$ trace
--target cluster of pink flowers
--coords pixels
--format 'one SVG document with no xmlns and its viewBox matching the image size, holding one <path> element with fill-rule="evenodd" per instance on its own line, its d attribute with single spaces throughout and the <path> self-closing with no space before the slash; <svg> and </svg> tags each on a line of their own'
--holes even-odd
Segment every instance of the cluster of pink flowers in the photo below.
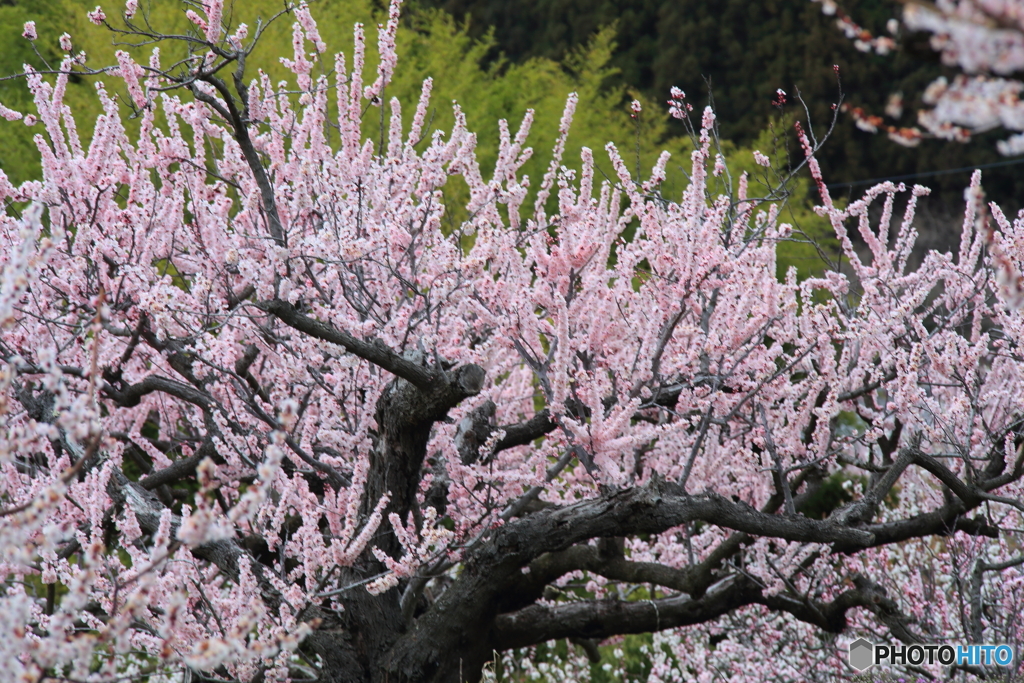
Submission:
<svg viewBox="0 0 1024 683">
<path fill-rule="evenodd" d="M 386 25 L 378 26 L 378 50 L 380 57 L 377 79 L 365 89 L 363 96 L 372 102 L 377 101 L 385 86 L 392 76 L 397 63 L 396 38 L 402 0 L 391 0 L 389 7 L 388 20 Z"/>
<path fill-rule="evenodd" d="M 670 115 L 674 118 L 679 119 L 684 119 L 688 113 L 693 110 L 693 106 L 685 101 L 685 93 L 677 87 L 673 86 L 670 91 L 671 98 L 668 102 Z"/>
<path fill-rule="evenodd" d="M 106 16 L 101 6 L 98 5 L 95 9 L 87 13 L 87 17 L 90 22 L 98 26 L 103 25 L 106 20 Z"/>
<path fill-rule="evenodd" d="M 837 26 L 855 46 L 861 52 L 874 52 L 880 55 L 890 54 L 896 47 L 896 43 L 890 36 L 877 36 L 857 23 L 848 15 L 842 9 L 834 0 L 810 0 L 822 4 L 822 13 L 829 16 L 835 16 Z M 887 27 L 891 33 L 895 34 L 898 29 L 898 24 L 891 21 Z"/>
</svg>

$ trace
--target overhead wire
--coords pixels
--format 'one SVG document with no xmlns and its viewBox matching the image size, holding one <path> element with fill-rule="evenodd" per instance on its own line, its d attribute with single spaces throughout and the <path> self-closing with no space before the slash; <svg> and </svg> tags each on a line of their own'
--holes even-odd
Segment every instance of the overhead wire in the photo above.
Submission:
<svg viewBox="0 0 1024 683">
<path fill-rule="evenodd" d="M 972 166 L 895 176 L 888 176 L 870 179 L 849 182 L 826 184 L 829 190 L 876 184 L 887 181 L 900 181 L 917 179 L 992 168 L 1011 166 L 1024 163 L 1024 157 Z"/>
</svg>

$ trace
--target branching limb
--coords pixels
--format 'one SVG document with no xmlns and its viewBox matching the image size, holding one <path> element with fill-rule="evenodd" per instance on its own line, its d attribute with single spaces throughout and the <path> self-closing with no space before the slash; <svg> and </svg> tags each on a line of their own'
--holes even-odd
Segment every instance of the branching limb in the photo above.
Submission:
<svg viewBox="0 0 1024 683">
<path fill-rule="evenodd" d="M 438 378 L 436 373 L 399 355 L 379 340 L 363 341 L 329 324 L 313 319 L 299 312 L 291 303 L 278 299 L 260 303 L 261 309 L 273 315 L 289 326 L 309 336 L 341 346 L 349 352 L 374 364 L 409 382 L 423 391 L 429 391 L 434 387 Z"/>
</svg>

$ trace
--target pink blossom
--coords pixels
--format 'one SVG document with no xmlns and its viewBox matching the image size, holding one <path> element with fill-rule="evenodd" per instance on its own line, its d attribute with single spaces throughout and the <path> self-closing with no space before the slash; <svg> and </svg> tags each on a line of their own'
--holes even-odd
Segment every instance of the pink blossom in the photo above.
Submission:
<svg viewBox="0 0 1024 683">
<path fill-rule="evenodd" d="M 140 107 L 144 106 L 146 102 L 146 97 L 139 81 L 139 76 L 141 72 L 141 68 L 133 61 L 128 53 L 122 50 L 116 53 L 116 57 L 120 66 L 120 75 L 124 80 L 130 95 L 135 106 Z"/>
<path fill-rule="evenodd" d="M 59 43 L 62 50 L 69 52 L 72 50 L 72 43 L 70 35 L 67 33 L 62 33 L 59 39 Z"/>
<path fill-rule="evenodd" d="M 378 26 L 378 50 L 380 57 L 377 79 L 364 90 L 363 97 L 372 100 L 377 97 L 390 80 L 397 61 L 397 55 L 395 43 L 402 0 L 391 0 L 390 4 L 387 24 Z"/>
<path fill-rule="evenodd" d="M 24 24 L 22 36 L 27 39 L 33 41 L 37 39 L 37 33 L 35 23 L 34 21 L 29 21 Z"/>
<path fill-rule="evenodd" d="M 671 99 L 668 102 L 670 115 L 674 118 L 681 119 L 686 118 L 686 114 L 694 109 L 689 103 L 685 102 L 685 93 L 674 85 L 670 90 L 670 95 Z"/>
<path fill-rule="evenodd" d="M 236 50 L 240 50 L 243 48 L 243 44 L 248 35 L 248 27 L 244 22 L 238 25 L 236 30 L 228 39 L 229 41 Z"/>
<path fill-rule="evenodd" d="M 221 31 L 221 24 L 224 0 L 203 0 L 202 4 L 207 17 L 205 33 L 206 40 L 211 43 L 215 43 L 219 40 Z"/>
<path fill-rule="evenodd" d="M 872 120 L 878 118 L 866 112 L 855 117 L 855 125 L 868 132 L 886 132 L 889 138 L 901 144 L 912 146 L 929 137 L 965 142 L 972 140 L 972 135 L 999 126 L 1011 131 L 1024 131 L 1024 109 L 1018 99 L 1024 84 L 1004 77 L 1024 69 L 1024 25 L 1020 21 L 1019 2 L 989 2 L 985 0 L 951 0 L 932 4 L 906 3 L 903 12 L 903 24 L 911 31 L 931 32 L 933 48 L 941 53 L 945 65 L 959 67 L 964 71 L 950 84 L 945 76 L 938 78 L 925 89 L 922 99 L 933 108 L 921 111 L 917 120 L 923 130 L 876 125 Z M 873 35 L 840 10 L 837 23 L 858 50 L 886 55 L 897 48 L 894 38 Z M 884 113 L 897 120 L 902 114 L 903 96 L 898 93 L 890 97 Z M 886 24 L 887 33 L 899 36 L 901 23 L 893 17 Z M 1015 146 L 1006 140 L 996 143 L 1001 154 L 1012 154 Z"/>
<path fill-rule="evenodd" d="M 722 175 L 725 172 L 726 168 L 725 160 L 721 154 L 717 154 L 715 158 L 715 162 L 714 166 L 713 175 L 717 177 Z"/>
<path fill-rule="evenodd" d="M 90 22 L 98 26 L 104 25 L 106 17 L 102 7 L 98 5 L 95 9 L 87 13 L 87 17 Z"/>
<path fill-rule="evenodd" d="M 206 20 L 201 17 L 198 13 L 191 9 L 188 9 L 185 14 L 187 19 L 196 26 L 203 32 L 204 36 L 211 30 Z"/>
<path fill-rule="evenodd" d="M 21 120 L 24 116 L 20 113 L 7 107 L 0 103 L 0 116 L 9 121 Z"/>
<path fill-rule="evenodd" d="M 302 2 L 295 10 L 296 19 L 301 26 L 306 35 L 307 39 L 313 43 L 317 52 L 321 53 L 326 50 L 326 45 L 321 38 L 315 21 L 312 16 L 306 3 Z"/>
</svg>

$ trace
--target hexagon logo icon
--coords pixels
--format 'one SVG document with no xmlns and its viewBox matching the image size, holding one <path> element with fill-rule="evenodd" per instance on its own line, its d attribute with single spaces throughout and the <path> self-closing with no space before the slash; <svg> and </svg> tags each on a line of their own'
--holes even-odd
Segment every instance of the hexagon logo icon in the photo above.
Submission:
<svg viewBox="0 0 1024 683">
<path fill-rule="evenodd" d="M 864 671 L 873 665 L 873 647 L 872 643 L 863 638 L 859 638 L 851 643 L 849 647 L 849 662 L 852 667 L 859 671 Z"/>
</svg>

